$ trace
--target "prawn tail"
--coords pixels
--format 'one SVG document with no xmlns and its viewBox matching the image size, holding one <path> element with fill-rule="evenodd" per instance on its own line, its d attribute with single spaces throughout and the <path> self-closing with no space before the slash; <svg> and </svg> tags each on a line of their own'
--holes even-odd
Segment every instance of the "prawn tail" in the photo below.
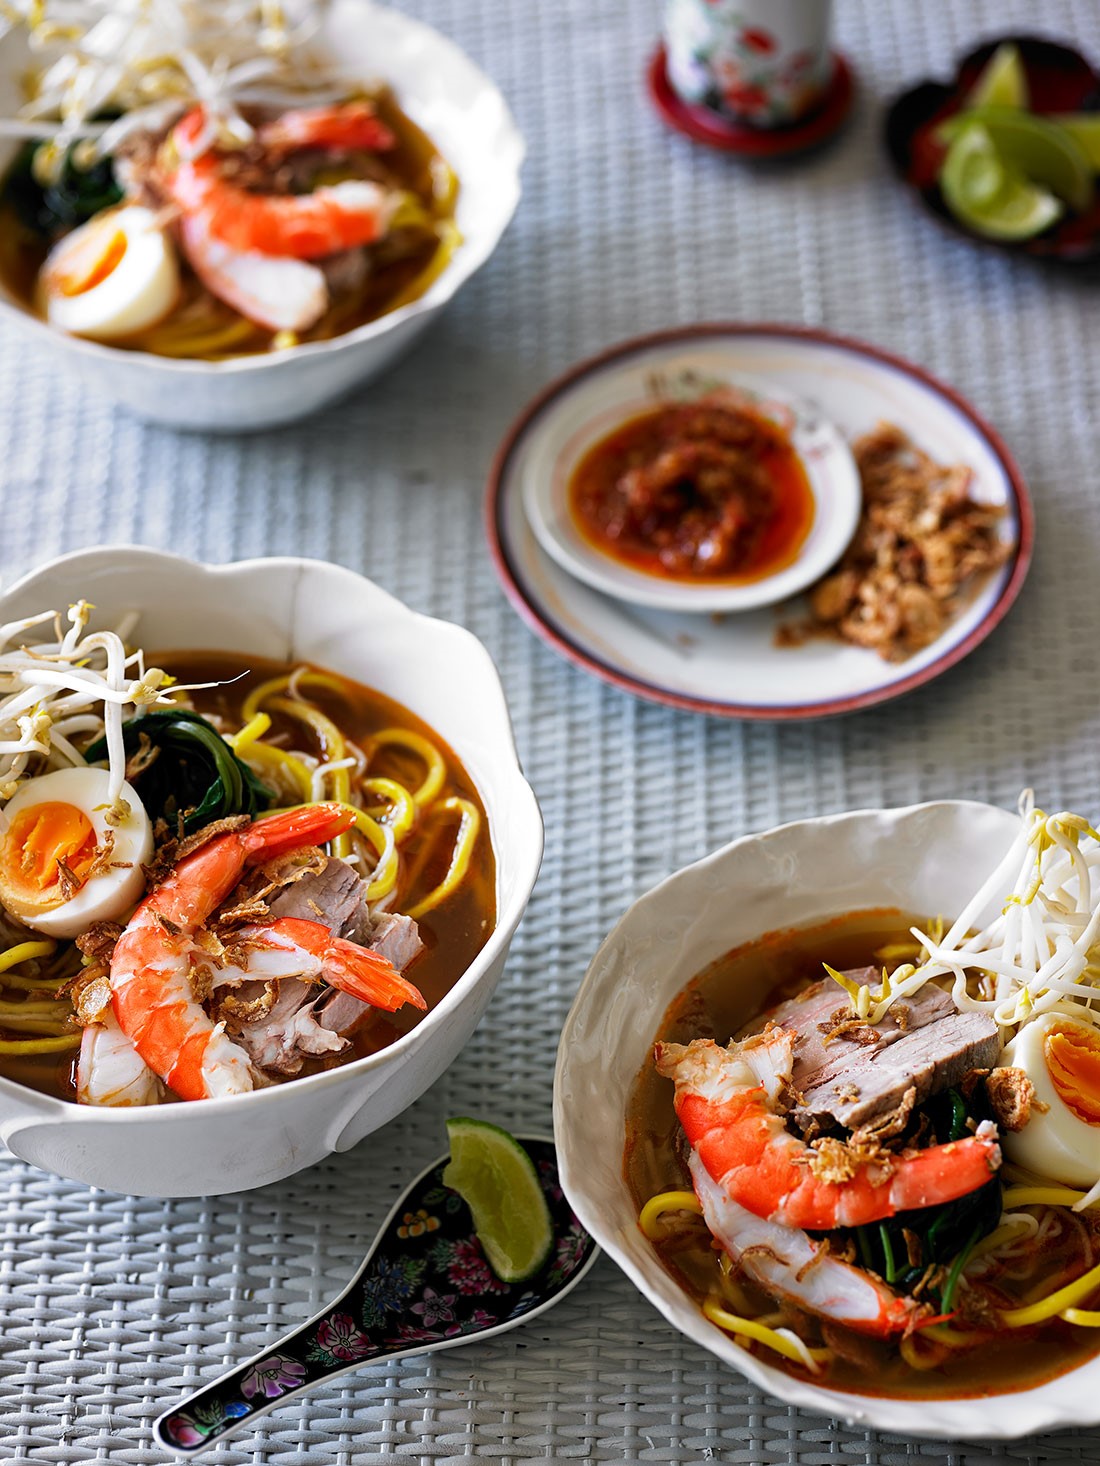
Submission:
<svg viewBox="0 0 1100 1466">
<path fill-rule="evenodd" d="M 291 110 L 259 129 L 259 139 L 264 146 L 277 153 L 287 153 L 300 149 L 318 147 L 338 151 L 345 150 L 390 151 L 397 145 L 397 136 L 378 116 L 373 106 L 366 100 L 336 106 Z"/>
<path fill-rule="evenodd" d="M 891 1182 L 891 1199 L 898 1211 L 918 1209 L 955 1200 L 977 1190 L 988 1182 L 1001 1166 L 1001 1154 L 994 1127 L 987 1122 L 988 1130 L 955 1142 L 934 1146 L 905 1158 Z"/>
<path fill-rule="evenodd" d="M 390 961 L 379 953 L 344 939 L 336 937 L 322 924 L 296 918 L 282 918 L 261 929 L 288 942 L 317 959 L 323 976 L 333 986 L 375 1007 L 392 1012 L 407 1004 L 426 1011 L 426 1001 L 418 989 L 400 974 Z"/>
<path fill-rule="evenodd" d="M 335 802 L 322 802 L 289 809 L 273 816 L 256 821 L 239 834 L 245 848 L 247 863 L 254 864 L 276 858 L 306 847 L 327 842 L 350 828 L 356 818 L 352 811 Z"/>
</svg>

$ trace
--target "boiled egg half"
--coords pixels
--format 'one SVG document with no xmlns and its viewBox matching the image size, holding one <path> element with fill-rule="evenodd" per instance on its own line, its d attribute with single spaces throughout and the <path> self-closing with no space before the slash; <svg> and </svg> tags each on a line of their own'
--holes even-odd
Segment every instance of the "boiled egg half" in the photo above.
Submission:
<svg viewBox="0 0 1100 1466">
<path fill-rule="evenodd" d="M 48 255 L 38 279 L 41 304 L 50 323 L 71 334 L 103 340 L 119 338 L 147 328 L 164 318 L 177 305 L 180 289 L 179 269 L 174 246 L 150 209 L 140 205 L 124 205 L 102 213 L 64 237 Z"/>
<path fill-rule="evenodd" d="M 96 921 L 126 919 L 146 889 L 142 866 L 150 860 L 153 850 L 152 824 L 135 790 L 126 782 L 121 790 L 130 812 L 112 824 L 106 817 L 110 810 L 108 770 L 90 767 L 61 770 L 30 779 L 19 788 L 0 813 L 0 904 L 22 924 L 52 937 L 74 938 Z"/>
<path fill-rule="evenodd" d="M 1004 1049 L 999 1065 L 1021 1069 L 1031 1078 L 1039 1105 L 1033 1105 L 1030 1118 L 1020 1131 L 1003 1133 L 1000 1141 L 1009 1159 L 1039 1175 L 1069 1186 L 1090 1189 L 1100 1178 L 1100 1028 L 1058 1012 L 1046 1014 L 1026 1024 Z"/>
</svg>

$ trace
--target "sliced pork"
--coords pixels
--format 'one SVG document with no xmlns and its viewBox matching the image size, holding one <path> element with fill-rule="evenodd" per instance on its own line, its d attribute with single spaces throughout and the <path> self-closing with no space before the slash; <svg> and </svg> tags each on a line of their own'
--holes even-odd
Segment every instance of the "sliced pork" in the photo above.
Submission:
<svg viewBox="0 0 1100 1466">
<path fill-rule="evenodd" d="M 246 968 L 223 967 L 214 977 L 214 986 L 227 990 L 218 1013 L 259 1070 L 283 1076 L 298 1074 L 307 1060 L 345 1051 L 353 1035 L 376 1009 L 340 989 L 319 988 L 286 972 L 284 954 L 248 953 Z M 268 863 L 231 901 L 256 918 L 255 903 L 259 900 L 271 918 L 296 918 L 323 924 L 335 935 L 380 952 L 400 972 L 414 962 L 424 948 L 415 920 L 400 913 L 384 913 L 372 918 L 366 899 L 366 884 L 350 864 L 314 849 Z"/>
<path fill-rule="evenodd" d="M 971 1069 L 990 1067 L 1000 1053 L 1001 1042 L 997 1026 L 983 1014 L 958 1012 L 948 992 L 928 983 L 911 998 L 895 1003 L 877 1026 L 852 1018 L 845 994 L 829 979 L 773 1009 L 766 1017 L 797 1035 L 792 1077 L 793 1119 L 803 1127 L 855 1129 L 897 1111 L 904 1114 L 937 1093 L 960 1082 Z M 880 973 L 870 966 L 844 974 L 862 985 L 878 985 Z"/>
<path fill-rule="evenodd" d="M 271 916 L 307 920 L 325 924 L 334 935 L 359 940 L 355 933 L 365 918 L 369 922 L 365 899 L 366 886 L 354 868 L 345 861 L 314 850 L 309 852 L 307 861 L 291 855 L 264 867 L 263 876 L 277 888 L 264 897 Z"/>
<path fill-rule="evenodd" d="M 293 978 L 279 980 L 271 1009 L 232 1027 L 233 1036 L 249 1055 L 251 1062 L 266 1073 L 287 1076 L 299 1074 L 307 1058 L 342 1052 L 348 1046 L 347 1040 L 319 1022 L 315 1013 L 316 989 Z"/>
</svg>

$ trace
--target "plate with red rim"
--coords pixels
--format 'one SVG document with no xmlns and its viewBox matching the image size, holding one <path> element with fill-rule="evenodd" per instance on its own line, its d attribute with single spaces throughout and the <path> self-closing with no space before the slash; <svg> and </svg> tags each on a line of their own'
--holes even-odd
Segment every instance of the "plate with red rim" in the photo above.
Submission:
<svg viewBox="0 0 1100 1466">
<path fill-rule="evenodd" d="M 1033 515 L 1026 483 L 1003 441 L 963 397 L 922 369 L 873 345 L 825 331 L 785 324 L 709 323 L 672 329 L 623 342 L 577 365 L 546 388 L 525 408 L 504 438 L 489 475 L 485 523 L 491 553 L 505 593 L 530 628 L 564 657 L 611 683 L 646 699 L 713 715 L 746 719 L 785 720 L 834 715 L 881 703 L 921 686 L 959 662 L 995 629 L 1019 594 L 1032 557 Z M 778 645 L 779 628 L 806 619 L 803 599 L 730 616 L 677 613 L 616 600 L 577 579 L 546 553 L 532 529 L 524 506 L 524 483 L 564 405 L 591 401 L 595 417 L 619 376 L 658 376 L 720 359 L 729 376 L 770 384 L 776 394 L 811 403 L 850 441 L 886 420 L 901 428 L 939 463 L 968 465 L 973 498 L 1003 507 L 1002 534 L 1014 547 L 1002 566 L 979 584 L 936 642 L 901 663 L 886 662 L 873 652 L 829 638 L 816 636 L 796 646 Z"/>
</svg>

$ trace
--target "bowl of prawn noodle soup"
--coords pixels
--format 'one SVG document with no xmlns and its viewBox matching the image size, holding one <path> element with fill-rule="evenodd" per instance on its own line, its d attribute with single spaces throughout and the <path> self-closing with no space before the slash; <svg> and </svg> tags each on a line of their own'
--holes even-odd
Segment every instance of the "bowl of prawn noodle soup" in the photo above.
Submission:
<svg viewBox="0 0 1100 1466">
<path fill-rule="evenodd" d="M 317 45 L 340 60 L 340 72 L 352 83 L 386 83 L 401 110 L 448 162 L 459 182 L 454 218 L 461 240 L 445 267 L 420 296 L 347 332 L 285 349 L 215 361 L 194 360 L 116 347 L 62 332 L 32 312 L 0 274 L 0 315 L 96 390 L 105 391 L 138 416 L 184 428 L 230 432 L 275 426 L 306 416 L 385 370 L 411 345 L 495 249 L 518 204 L 524 144 L 503 97 L 491 80 L 450 40 L 418 20 L 366 0 L 335 0 L 326 10 Z M 22 36 L 12 32 L 0 44 L 0 115 L 15 116 L 22 101 L 19 82 L 30 60 Z M 5 144 L 0 152 L 0 172 L 5 175 L 19 145 Z"/>
<path fill-rule="evenodd" d="M 1011 1381 L 1010 1392 L 997 1393 L 995 1360 L 982 1360 L 978 1388 L 989 1393 L 967 1397 L 893 1398 L 871 1365 L 859 1393 L 815 1382 L 771 1363 L 769 1350 L 749 1352 L 707 1318 L 687 1285 L 689 1273 L 674 1274 L 639 1227 L 638 1157 L 623 1147 L 649 1143 L 639 1130 L 639 1077 L 647 1073 L 656 1039 L 687 1037 L 668 1026 L 695 987 L 704 988 L 712 966 L 740 948 L 760 952 L 765 935 L 823 927 L 845 917 L 878 929 L 905 923 L 899 912 L 951 918 L 995 868 L 1020 829 L 1016 815 L 979 803 L 946 801 L 893 810 L 861 811 L 803 821 L 740 839 L 666 879 L 629 908 L 595 955 L 562 1032 L 555 1076 L 554 1120 L 562 1183 L 578 1218 L 671 1325 L 775 1397 L 835 1419 L 915 1436 L 1013 1438 L 1032 1432 L 1100 1422 L 1100 1360 L 1093 1357 L 1058 1375 L 1045 1363 L 1045 1378 Z M 728 974 L 721 996 L 721 1024 L 746 1025 L 764 1007 L 780 967 L 733 961 L 712 968 Z M 665 1122 L 650 1140 L 653 1157 L 676 1142 L 679 1129 L 672 1107 L 672 1084 L 663 1079 Z M 735 1029 L 710 1033 L 701 1007 L 699 1034 L 725 1043 Z M 996 913 L 978 913 L 978 925 Z"/>
<path fill-rule="evenodd" d="M 279 557 L 211 567 L 149 549 L 107 547 L 75 552 L 34 571 L 0 597 L 2 623 L 83 596 L 96 605 L 96 623 L 108 627 L 137 610 L 139 644 L 166 657 L 215 647 L 239 657 L 322 667 L 384 696 L 432 730 L 467 776 L 484 809 L 495 868 L 495 926 L 451 985 L 425 978 L 430 1011 L 383 1048 L 327 1070 L 242 1094 L 133 1108 L 107 1108 L 78 1104 L 0 1076 L 0 1138 L 14 1154 L 44 1169 L 117 1192 L 164 1196 L 217 1194 L 260 1186 L 297 1172 L 338 1150 L 346 1150 L 408 1107 L 456 1057 L 479 1021 L 502 972 L 507 950 L 534 884 L 542 853 L 542 823 L 535 797 L 520 770 L 501 684 L 488 653 L 472 634 L 457 626 L 414 613 L 366 579 L 346 569 L 318 561 Z"/>
</svg>

